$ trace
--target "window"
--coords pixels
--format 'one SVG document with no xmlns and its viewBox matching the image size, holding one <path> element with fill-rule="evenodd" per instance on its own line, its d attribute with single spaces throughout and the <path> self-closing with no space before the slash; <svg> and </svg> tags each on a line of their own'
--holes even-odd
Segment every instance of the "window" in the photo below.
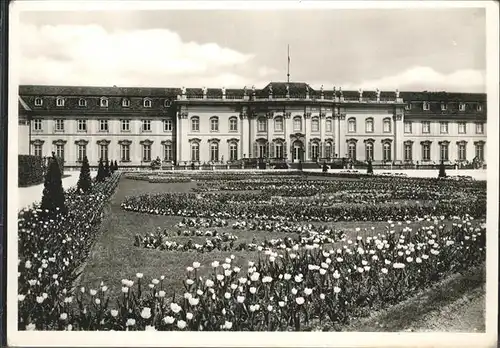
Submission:
<svg viewBox="0 0 500 348">
<path fill-rule="evenodd" d="M 466 104 L 464 103 L 460 103 L 459 106 L 459 111 L 465 111 Z"/>
<path fill-rule="evenodd" d="M 122 107 L 129 107 L 130 105 L 130 100 L 126 98 L 123 98 L 122 101 Z"/>
<path fill-rule="evenodd" d="M 267 121 L 264 117 L 260 117 L 258 120 L 257 124 L 258 130 L 256 131 L 261 132 L 266 132 L 267 126 Z"/>
<path fill-rule="evenodd" d="M 317 118 L 313 118 L 311 122 L 311 131 L 314 132 L 319 132 L 319 119 Z"/>
<path fill-rule="evenodd" d="M 385 118 L 383 121 L 383 132 L 386 133 L 390 133 L 391 131 L 391 119 L 389 118 Z"/>
<path fill-rule="evenodd" d="M 65 131 L 64 130 L 64 120 L 62 119 L 56 119 L 55 122 L 55 130 L 61 132 Z"/>
<path fill-rule="evenodd" d="M 104 161 L 108 160 L 108 144 L 104 143 L 100 143 L 102 144 L 99 144 L 99 159 L 101 159 Z"/>
<path fill-rule="evenodd" d="M 229 131 L 232 132 L 236 132 L 238 129 L 238 121 L 236 117 L 231 117 L 229 120 Z"/>
<path fill-rule="evenodd" d="M 367 118 L 365 124 L 365 132 L 368 133 L 372 133 L 374 131 L 373 122 L 373 118 Z"/>
<path fill-rule="evenodd" d="M 199 162 L 199 143 L 196 142 L 191 144 L 191 161 L 194 162 Z"/>
<path fill-rule="evenodd" d="M 37 157 L 42 157 L 42 144 L 35 144 L 34 147 L 34 155 Z"/>
<path fill-rule="evenodd" d="M 36 131 L 42 131 L 42 120 L 40 119 L 34 119 L 33 122 L 33 130 Z"/>
<path fill-rule="evenodd" d="M 151 145 L 149 144 L 143 144 L 142 147 L 142 161 L 145 162 L 150 162 L 151 160 Z"/>
<path fill-rule="evenodd" d="M 108 120 L 99 120 L 99 131 L 102 132 L 108 132 L 109 130 L 108 124 Z"/>
<path fill-rule="evenodd" d="M 484 134 L 484 123 L 476 123 L 476 134 Z"/>
<path fill-rule="evenodd" d="M 464 161 L 467 159 L 466 154 L 466 143 L 464 142 L 460 142 L 458 145 L 458 160 L 460 161 Z"/>
<path fill-rule="evenodd" d="M 142 131 L 145 132 L 150 132 L 151 130 L 151 120 L 143 120 L 142 123 Z"/>
<path fill-rule="evenodd" d="M 229 144 L 229 160 L 232 161 L 236 161 L 238 158 L 238 148 L 237 143 L 233 142 Z"/>
<path fill-rule="evenodd" d="M 405 110 L 411 110 L 411 103 L 407 103 L 405 106 Z"/>
<path fill-rule="evenodd" d="M 220 161 L 219 160 L 219 144 L 215 142 L 212 142 L 210 145 L 210 160 L 214 162 Z"/>
<path fill-rule="evenodd" d="M 283 144 L 280 142 L 276 142 L 274 146 L 275 146 L 275 158 L 283 158 Z"/>
<path fill-rule="evenodd" d="M 404 133 L 411 134 L 412 132 L 412 122 L 408 121 L 405 121 L 404 124 Z"/>
<path fill-rule="evenodd" d="M 56 147 L 56 156 L 62 160 L 64 163 L 64 144 L 57 144 Z"/>
<path fill-rule="evenodd" d="M 199 130 L 199 117 L 192 117 L 191 120 L 191 131 L 194 132 L 198 132 Z"/>
<path fill-rule="evenodd" d="M 210 120 L 210 126 L 211 132 L 218 132 L 219 130 L 219 122 L 218 117 L 212 117 Z"/>
<path fill-rule="evenodd" d="M 476 106 L 477 111 L 482 111 L 482 105 L 481 104 L 477 104 L 477 108 Z"/>
<path fill-rule="evenodd" d="M 79 101 L 78 105 L 81 107 L 86 107 L 87 105 L 87 101 L 84 99 L 79 99 Z"/>
<path fill-rule="evenodd" d="M 326 122 L 326 132 L 332 132 L 332 121 L 331 119 L 327 119 Z"/>
<path fill-rule="evenodd" d="M 41 106 L 43 105 L 43 101 L 42 98 L 37 97 L 36 99 L 35 97 L 35 106 Z"/>
<path fill-rule="evenodd" d="M 383 142 L 383 161 L 391 161 L 391 145 L 389 142 L 385 142 L 384 144 Z"/>
<path fill-rule="evenodd" d="M 129 162 L 130 160 L 130 145 L 128 144 L 121 144 L 121 161 L 124 162 Z"/>
<path fill-rule="evenodd" d="M 86 132 L 87 130 L 87 120 L 83 119 L 78 119 L 77 122 L 77 131 L 80 132 Z"/>
<path fill-rule="evenodd" d="M 446 111 L 447 109 L 447 104 L 445 103 L 441 103 L 441 109 L 442 111 Z"/>
<path fill-rule="evenodd" d="M 426 111 L 430 110 L 430 106 L 429 102 L 423 102 L 423 110 Z"/>
<path fill-rule="evenodd" d="M 82 162 L 84 159 L 86 155 L 86 145 L 84 144 L 78 144 L 77 147 L 77 160 L 78 162 Z"/>
<path fill-rule="evenodd" d="M 422 133 L 426 134 L 430 133 L 430 122 L 428 121 L 422 121 Z"/>
<path fill-rule="evenodd" d="M 407 142 L 405 143 L 404 144 L 404 160 L 407 161 L 412 161 L 412 143 Z"/>
<path fill-rule="evenodd" d="M 146 108 L 150 108 L 152 104 L 151 100 L 147 98 L 145 100 L 144 98 L 143 106 Z"/>
<path fill-rule="evenodd" d="M 422 160 L 425 161 L 430 161 L 430 143 L 426 143 L 422 144 Z"/>
<path fill-rule="evenodd" d="M 479 142 L 475 144 L 475 152 L 476 158 L 480 161 L 484 161 L 484 144 L 483 142 Z"/>
<path fill-rule="evenodd" d="M 170 107 L 171 105 L 171 101 L 167 99 L 164 101 L 164 107 Z"/>
<path fill-rule="evenodd" d="M 310 156 L 313 160 L 317 160 L 319 157 L 319 144 L 317 142 L 313 142 L 311 145 L 311 152 Z"/>
<path fill-rule="evenodd" d="M 449 156 L 448 155 L 448 143 L 441 143 L 440 146 L 440 160 L 443 161 L 448 161 Z"/>
<path fill-rule="evenodd" d="M 65 103 L 64 99 L 62 97 L 58 97 L 56 100 L 56 105 L 59 107 L 63 107 Z"/>
<path fill-rule="evenodd" d="M 293 130 L 296 131 L 301 131 L 302 129 L 302 118 L 299 116 L 298 116 L 293 119 Z"/>
<path fill-rule="evenodd" d="M 260 158 L 265 158 L 267 155 L 267 144 L 263 143 L 259 143 L 258 147 L 259 155 Z"/>
<path fill-rule="evenodd" d="M 373 143 L 371 142 L 367 142 L 365 146 L 365 159 L 368 160 L 373 160 Z"/>
<path fill-rule="evenodd" d="M 130 120 L 121 120 L 121 131 L 124 132 L 129 132 L 130 130 Z"/>
<path fill-rule="evenodd" d="M 276 117 L 274 123 L 274 128 L 275 132 L 282 132 L 283 130 L 283 118 L 281 117 Z"/>
<path fill-rule="evenodd" d="M 107 108 L 108 106 L 108 99 L 104 97 L 103 96 L 100 100 L 100 106 L 103 107 Z"/>
<path fill-rule="evenodd" d="M 354 142 L 349 142 L 348 147 L 348 157 L 353 160 L 356 160 L 356 143 Z"/>
<path fill-rule="evenodd" d="M 170 119 L 165 119 L 163 122 L 164 133 L 165 132 L 171 132 L 172 130 L 172 120 Z"/>
<path fill-rule="evenodd" d="M 444 121 L 440 122 L 440 133 L 443 134 L 447 134 L 448 132 L 448 122 Z"/>
<path fill-rule="evenodd" d="M 330 159 L 331 158 L 333 157 L 333 149 L 332 144 L 331 142 L 327 142 L 325 145 L 325 157 Z"/>
<path fill-rule="evenodd" d="M 173 155 L 172 157 L 173 151 L 172 143 L 170 142 L 168 142 L 164 144 L 164 156 L 163 156 L 165 161 L 172 161 Z"/>
<path fill-rule="evenodd" d="M 351 133 L 357 132 L 356 131 L 356 122 L 355 118 L 350 118 L 348 121 L 348 132 Z"/>
<path fill-rule="evenodd" d="M 458 125 L 458 133 L 461 134 L 465 134 L 466 132 L 466 123 L 464 122 L 459 122 Z"/>
</svg>

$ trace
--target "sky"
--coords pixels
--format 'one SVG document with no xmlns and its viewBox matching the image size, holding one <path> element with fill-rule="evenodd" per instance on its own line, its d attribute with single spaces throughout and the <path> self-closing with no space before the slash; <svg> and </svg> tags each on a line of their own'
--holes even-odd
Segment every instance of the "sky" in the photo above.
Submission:
<svg viewBox="0 0 500 348">
<path fill-rule="evenodd" d="M 394 90 L 469 92 L 486 92 L 486 14 L 484 9 L 465 8 L 445 9 L 384 9 L 262 10 L 176 10 L 142 11 L 67 11 L 21 12 L 19 19 L 20 84 L 119 86 L 239 88 L 254 86 L 261 89 L 270 82 L 283 82 L 287 80 L 287 45 L 290 45 L 290 82 L 308 82 L 314 89 L 324 85 L 325 90 L 337 89 Z"/>
</svg>

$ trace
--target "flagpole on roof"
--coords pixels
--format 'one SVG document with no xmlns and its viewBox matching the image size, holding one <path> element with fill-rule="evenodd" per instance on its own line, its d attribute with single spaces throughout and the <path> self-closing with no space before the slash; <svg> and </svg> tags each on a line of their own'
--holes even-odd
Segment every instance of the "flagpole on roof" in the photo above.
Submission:
<svg viewBox="0 0 500 348">
<path fill-rule="evenodd" d="M 287 67 L 287 81 L 289 84 L 290 80 L 290 54 L 289 43 L 288 45 L 288 49 L 287 56 L 288 54 Z"/>
</svg>

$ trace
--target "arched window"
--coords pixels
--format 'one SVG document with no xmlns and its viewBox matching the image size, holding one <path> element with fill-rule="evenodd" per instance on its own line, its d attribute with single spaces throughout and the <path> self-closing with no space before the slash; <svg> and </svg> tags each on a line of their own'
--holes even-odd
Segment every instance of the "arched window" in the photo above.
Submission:
<svg viewBox="0 0 500 348">
<path fill-rule="evenodd" d="M 200 151 L 200 147 L 198 142 L 195 142 L 191 143 L 191 161 L 194 162 L 199 162 L 200 156 L 199 158 Z"/>
<path fill-rule="evenodd" d="M 314 132 L 319 132 L 319 119 L 317 117 L 313 117 L 315 118 L 312 118 L 311 123 L 311 131 Z"/>
<path fill-rule="evenodd" d="M 282 132 L 283 130 L 283 118 L 281 117 L 276 117 L 274 121 L 274 131 L 277 132 Z"/>
<path fill-rule="evenodd" d="M 390 133 L 391 131 L 391 119 L 389 118 L 384 118 L 383 123 L 383 132 L 386 133 Z"/>
<path fill-rule="evenodd" d="M 264 117 L 260 117 L 259 119 L 258 117 L 257 125 L 258 129 L 256 130 L 259 132 L 266 132 L 267 126 L 267 119 Z"/>
<path fill-rule="evenodd" d="M 373 148 L 373 142 L 369 141 L 367 141 L 365 145 L 365 160 L 372 160 L 374 159 Z"/>
<path fill-rule="evenodd" d="M 332 142 L 329 141 L 325 143 L 325 157 L 329 159 L 333 158 L 334 150 L 334 146 Z"/>
<path fill-rule="evenodd" d="M 236 132 L 238 129 L 238 121 L 236 117 L 230 117 L 229 120 L 229 131 L 232 132 Z"/>
<path fill-rule="evenodd" d="M 214 116 L 210 118 L 210 128 L 211 132 L 218 132 L 219 130 L 219 120 L 217 116 Z"/>
<path fill-rule="evenodd" d="M 229 160 L 232 161 L 236 161 L 238 158 L 238 145 L 235 141 L 229 143 Z"/>
<path fill-rule="evenodd" d="M 194 132 L 199 132 L 199 117 L 197 116 L 193 116 L 191 119 L 191 131 Z"/>
<path fill-rule="evenodd" d="M 389 142 L 384 142 L 383 145 L 383 161 L 391 161 L 391 143 Z"/>
<path fill-rule="evenodd" d="M 35 106 L 42 106 L 43 102 L 42 98 L 38 97 L 36 97 L 35 100 Z"/>
<path fill-rule="evenodd" d="M 218 162 L 219 160 L 219 145 L 217 142 L 214 142 L 210 143 L 210 160 L 213 162 Z"/>
<path fill-rule="evenodd" d="M 326 132 L 332 132 L 332 121 L 329 117 L 327 120 L 326 118 Z"/>
<path fill-rule="evenodd" d="M 122 107 L 129 107 L 130 105 L 130 100 L 126 98 L 123 98 L 122 101 Z"/>
<path fill-rule="evenodd" d="M 149 98 L 145 98 L 143 104 L 144 107 L 146 108 L 150 108 L 152 104 L 151 100 Z"/>
<path fill-rule="evenodd" d="M 293 130 L 296 131 L 301 131 L 302 129 L 302 118 L 299 116 L 295 116 L 293 120 Z"/>
<path fill-rule="evenodd" d="M 356 160 L 356 143 L 354 141 L 350 141 L 348 144 L 348 157 L 353 160 Z"/>
<path fill-rule="evenodd" d="M 311 159 L 316 160 L 319 158 L 319 146 L 318 142 L 312 142 L 311 145 L 311 153 L 310 155 Z"/>
<path fill-rule="evenodd" d="M 374 123 L 373 118 L 367 118 L 365 122 L 365 131 L 366 133 L 370 133 L 374 132 Z"/>
<path fill-rule="evenodd" d="M 109 104 L 108 101 L 109 100 L 105 97 L 102 97 L 100 100 L 100 105 L 101 107 L 105 107 L 107 108 Z"/>
<path fill-rule="evenodd" d="M 64 105 L 64 98 L 60 97 L 57 97 L 56 101 L 56 105 L 59 107 L 63 107 Z"/>
<path fill-rule="evenodd" d="M 276 141 L 274 145 L 274 157 L 280 159 L 284 157 L 283 144 L 281 141 Z"/>
<path fill-rule="evenodd" d="M 349 118 L 348 121 L 348 132 L 351 133 L 355 133 L 356 131 L 356 119 L 354 118 Z"/>
<path fill-rule="evenodd" d="M 79 100 L 79 106 L 81 107 L 85 107 L 87 105 L 87 101 L 85 99 L 81 98 Z"/>
</svg>

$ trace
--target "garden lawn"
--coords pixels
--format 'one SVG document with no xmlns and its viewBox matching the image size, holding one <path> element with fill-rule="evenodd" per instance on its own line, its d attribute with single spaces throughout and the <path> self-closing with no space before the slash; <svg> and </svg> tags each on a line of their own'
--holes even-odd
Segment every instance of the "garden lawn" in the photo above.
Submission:
<svg viewBox="0 0 500 348">
<path fill-rule="evenodd" d="M 206 253 L 149 249 L 139 246 L 134 246 L 134 238 L 138 234 L 143 236 L 148 233 L 154 233 L 158 228 L 169 230 L 168 240 L 184 243 L 190 238 L 196 243 L 202 244 L 206 237 L 193 237 L 177 236 L 176 231 L 180 229 L 175 226 L 183 217 L 152 215 L 125 211 L 120 206 L 126 196 L 148 193 L 175 192 L 189 192 L 191 188 L 196 187 L 196 182 L 182 183 L 150 183 L 146 181 L 134 180 L 123 178 L 119 184 L 111 200 L 101 227 L 102 234 L 98 239 L 88 259 L 78 285 L 86 288 L 97 289 L 102 280 L 108 287 L 112 298 L 119 296 L 121 291 L 121 279 L 127 279 L 136 280 L 135 273 L 143 273 L 146 282 L 164 275 L 165 279 L 165 285 L 178 293 L 184 290 L 182 282 L 185 278 L 186 268 L 196 261 L 202 263 L 199 271 L 201 275 L 211 270 L 210 263 L 215 260 L 222 261 L 231 255 L 235 256 L 234 265 L 246 266 L 248 261 L 256 261 L 258 252 L 244 251 L 215 251 Z M 375 235 L 379 232 L 383 234 L 389 227 L 388 222 L 340 222 L 326 224 L 345 231 L 347 238 L 354 239 L 358 236 Z M 237 236 L 236 245 L 242 242 L 251 243 L 254 238 L 258 242 L 272 239 L 297 236 L 294 234 L 248 230 L 234 230 L 230 227 L 236 220 L 228 220 L 229 227 L 197 228 L 201 230 L 216 230 L 220 232 L 228 232 Z M 408 226 L 416 229 L 422 223 L 413 223 Z M 185 227 L 180 230 L 186 230 L 194 228 Z M 314 224 L 325 225 L 323 222 Z"/>
</svg>

